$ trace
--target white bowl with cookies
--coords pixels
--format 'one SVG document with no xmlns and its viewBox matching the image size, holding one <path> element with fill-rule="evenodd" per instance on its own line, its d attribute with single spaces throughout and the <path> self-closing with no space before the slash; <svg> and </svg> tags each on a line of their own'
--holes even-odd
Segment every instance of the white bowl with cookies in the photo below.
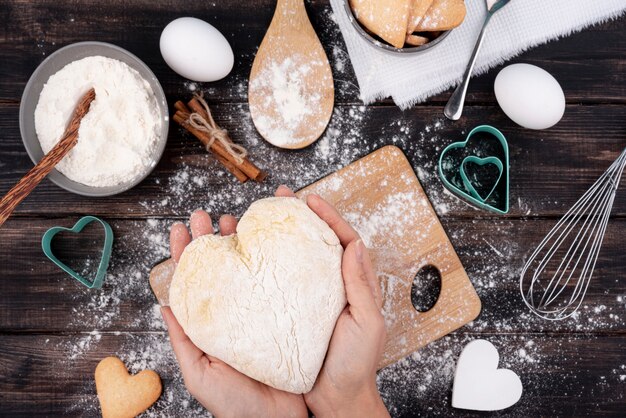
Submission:
<svg viewBox="0 0 626 418">
<path fill-rule="evenodd" d="M 466 9 L 464 0 L 344 0 L 346 12 L 356 32 L 370 44 L 376 48 L 392 54 L 413 54 L 423 52 L 441 43 L 453 29 L 461 25 L 466 15 Z"/>
</svg>

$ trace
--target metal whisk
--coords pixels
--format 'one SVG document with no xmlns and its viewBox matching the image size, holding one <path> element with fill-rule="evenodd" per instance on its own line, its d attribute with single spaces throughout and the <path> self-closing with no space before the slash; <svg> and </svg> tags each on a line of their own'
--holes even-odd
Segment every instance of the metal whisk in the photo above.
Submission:
<svg viewBox="0 0 626 418">
<path fill-rule="evenodd" d="M 524 301 L 534 314 L 548 320 L 562 320 L 574 314 L 581 305 L 588 289 L 605 233 L 611 210 L 622 173 L 626 165 L 626 148 L 606 171 L 558 222 L 542 241 L 525 264 L 520 277 L 520 290 Z"/>
</svg>

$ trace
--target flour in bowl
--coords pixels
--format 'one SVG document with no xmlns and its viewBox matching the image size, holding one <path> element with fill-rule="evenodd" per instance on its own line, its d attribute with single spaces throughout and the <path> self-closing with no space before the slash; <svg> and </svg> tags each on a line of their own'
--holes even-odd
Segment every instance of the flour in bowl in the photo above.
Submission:
<svg viewBox="0 0 626 418">
<path fill-rule="evenodd" d="M 35 112 L 35 127 L 43 152 L 48 153 L 60 139 L 79 99 L 89 88 L 95 87 L 96 97 L 80 126 L 77 144 L 55 168 L 72 180 L 93 187 L 108 187 L 130 182 L 147 171 L 148 167 L 155 164 L 152 155 L 161 132 L 161 117 L 153 90 L 147 81 L 143 79 L 137 71 L 121 61 L 100 56 L 92 56 L 72 62 L 50 77 L 43 88 Z"/>
</svg>

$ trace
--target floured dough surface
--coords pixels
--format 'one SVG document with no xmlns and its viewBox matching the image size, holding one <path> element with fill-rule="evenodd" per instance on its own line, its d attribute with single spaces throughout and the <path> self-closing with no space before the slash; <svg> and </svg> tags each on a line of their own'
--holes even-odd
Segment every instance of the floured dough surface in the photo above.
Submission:
<svg viewBox="0 0 626 418">
<path fill-rule="evenodd" d="M 238 223 L 237 234 L 225 237 L 209 235 L 197 239 L 187 246 L 178 264 L 170 289 L 170 305 L 176 317 L 191 340 L 205 352 L 222 360 L 246 375 L 273 387 L 295 393 L 305 393 L 311 390 L 321 368 L 336 321 L 346 303 L 341 268 L 343 250 L 336 235 L 304 202 L 294 198 L 268 198 L 253 203 Z"/>
</svg>

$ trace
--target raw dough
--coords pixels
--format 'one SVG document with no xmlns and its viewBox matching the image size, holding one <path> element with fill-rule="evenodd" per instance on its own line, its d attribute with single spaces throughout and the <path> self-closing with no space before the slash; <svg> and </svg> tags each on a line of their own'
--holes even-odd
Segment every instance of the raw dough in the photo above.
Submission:
<svg viewBox="0 0 626 418">
<path fill-rule="evenodd" d="M 305 203 L 295 198 L 268 198 L 253 203 L 238 223 L 237 234 L 225 237 L 209 235 L 196 239 L 185 249 L 177 267 L 170 289 L 170 305 L 176 317 L 191 340 L 205 352 L 222 360 L 241 372 L 265 384 L 294 393 L 305 393 L 311 390 L 321 368 L 336 321 L 346 303 L 341 267 L 343 250 L 336 235 Z"/>
</svg>

